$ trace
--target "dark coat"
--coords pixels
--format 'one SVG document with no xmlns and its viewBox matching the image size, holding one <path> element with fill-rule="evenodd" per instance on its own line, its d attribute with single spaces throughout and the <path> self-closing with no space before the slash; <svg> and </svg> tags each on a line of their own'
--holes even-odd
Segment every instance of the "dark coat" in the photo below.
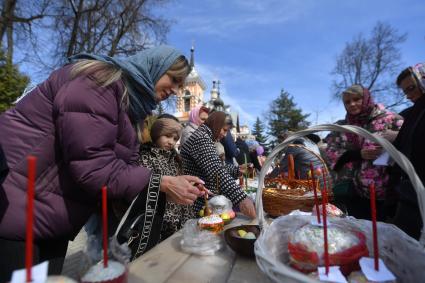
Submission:
<svg viewBox="0 0 425 283">
<path fill-rule="evenodd" d="M 234 164 L 233 162 L 233 158 L 237 157 L 239 151 L 233 139 L 232 135 L 230 131 L 228 131 L 226 135 L 221 141 L 225 150 L 225 162 L 228 164 Z"/>
<path fill-rule="evenodd" d="M 31 154 L 37 157 L 34 228 L 35 239 L 74 238 L 98 204 L 102 185 L 107 185 L 109 198 L 124 198 L 130 201 L 149 183 L 150 170 L 137 165 L 139 144 L 136 133 L 130 122 L 128 115 L 121 107 L 121 99 L 123 92 L 123 82 L 118 81 L 104 88 L 98 86 L 90 78 L 83 76 L 70 80 L 70 64 L 52 73 L 48 79 L 40 84 L 20 101 L 17 105 L 0 116 L 0 142 L 7 156 L 7 163 L 10 171 L 0 190 L 0 238 L 19 240 L 25 239 L 25 222 L 27 161 L 26 157 Z"/>
<path fill-rule="evenodd" d="M 239 149 L 239 153 L 236 158 L 237 161 L 239 165 L 245 164 L 245 162 L 250 163 L 251 163 L 249 148 L 245 141 L 238 137 L 235 143 L 238 149 Z"/>
<path fill-rule="evenodd" d="M 425 94 L 417 101 L 413 107 L 408 108 L 408 110 L 405 114 L 405 120 L 394 143 L 394 146 L 408 157 L 422 182 L 425 183 L 425 148 L 423 144 L 425 140 Z M 410 183 L 406 174 L 403 172 L 396 170 L 394 174 L 401 176 L 401 182 L 406 184 L 401 186 L 395 186 L 399 189 L 398 191 L 399 197 L 402 201 L 406 201 L 417 206 L 417 200 L 416 193 Z"/>
<path fill-rule="evenodd" d="M 0 185 L 2 184 L 6 177 L 9 171 L 9 169 L 7 166 L 6 156 L 5 155 L 2 149 L 2 148 L 0 144 Z"/>
</svg>

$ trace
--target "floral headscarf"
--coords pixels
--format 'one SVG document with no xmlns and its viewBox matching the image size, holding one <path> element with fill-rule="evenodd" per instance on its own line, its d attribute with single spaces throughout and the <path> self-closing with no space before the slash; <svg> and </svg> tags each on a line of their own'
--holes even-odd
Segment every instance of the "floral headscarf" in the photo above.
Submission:
<svg viewBox="0 0 425 283">
<path fill-rule="evenodd" d="M 361 127 L 365 126 L 369 121 L 372 113 L 375 107 L 375 103 L 371 95 L 370 91 L 366 88 L 360 85 L 353 85 L 347 89 L 342 93 L 353 94 L 358 94 L 362 96 L 362 101 L 361 112 L 355 115 L 350 114 L 347 112 L 346 116 L 346 120 L 349 125 L 353 125 Z M 361 145 L 361 141 L 357 135 L 350 133 L 346 133 L 347 137 L 349 141 L 354 145 L 360 147 Z"/>
<path fill-rule="evenodd" d="M 351 125 L 363 126 L 367 123 L 374 108 L 375 104 L 371 95 L 368 89 L 360 85 L 353 85 L 345 90 L 342 94 L 357 94 L 362 96 L 363 102 L 362 100 L 361 113 L 354 115 L 347 113 L 346 118 L 347 122 Z"/>
</svg>

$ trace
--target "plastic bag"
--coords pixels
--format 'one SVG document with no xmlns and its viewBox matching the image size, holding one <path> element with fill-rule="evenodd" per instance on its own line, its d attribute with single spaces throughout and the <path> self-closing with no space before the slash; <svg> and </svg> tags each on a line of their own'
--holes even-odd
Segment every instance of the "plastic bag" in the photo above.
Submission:
<svg viewBox="0 0 425 283">
<path fill-rule="evenodd" d="M 99 215 L 93 214 L 89 219 L 84 228 L 87 234 L 87 238 L 86 247 L 84 251 L 86 256 L 88 257 L 88 265 L 93 265 L 98 262 L 102 260 L 103 255 L 102 236 L 101 224 L 101 220 Z M 130 262 L 131 255 L 131 251 L 126 242 L 120 245 L 115 234 L 114 236 L 110 237 L 109 240 L 108 257 L 113 260 L 115 260 L 125 265 Z"/>
<path fill-rule="evenodd" d="M 317 281 L 308 281 L 308 277 L 289 268 L 288 238 L 288 233 L 301 226 L 309 223 L 313 220 L 315 216 L 286 215 L 275 219 L 266 229 L 263 229 L 261 235 L 255 243 L 255 251 L 257 262 L 261 270 L 276 282 L 319 282 Z M 408 236 L 394 225 L 378 222 L 378 235 L 379 253 L 380 257 L 397 278 L 397 282 L 423 282 L 423 270 L 425 270 L 425 251 L 419 242 Z M 355 219 L 350 217 L 345 218 L 334 218 L 329 221 L 336 223 L 346 223 L 355 228 L 363 232 L 366 236 L 366 243 L 370 251 L 373 251 L 372 238 L 372 226 L 371 221 Z M 279 273 L 271 272 L 271 270 L 279 270 Z M 372 252 L 368 256 L 374 256 Z"/>
<path fill-rule="evenodd" d="M 223 213 L 228 211 L 232 211 L 232 202 L 227 198 L 223 195 L 218 195 L 213 197 L 208 201 L 208 205 L 211 209 L 213 214 L 217 214 L 219 215 Z"/>
<path fill-rule="evenodd" d="M 208 231 L 202 230 L 198 227 L 198 219 L 189 219 L 185 224 L 183 230 L 183 238 L 181 241 L 181 247 L 184 252 L 189 253 L 200 255 L 213 255 L 224 246 L 223 239 L 218 235 L 214 233 Z"/>
</svg>

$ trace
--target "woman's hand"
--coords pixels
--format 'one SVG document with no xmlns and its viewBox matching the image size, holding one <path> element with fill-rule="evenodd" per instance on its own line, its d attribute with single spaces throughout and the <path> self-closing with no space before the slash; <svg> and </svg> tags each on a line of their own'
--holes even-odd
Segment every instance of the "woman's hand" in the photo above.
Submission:
<svg viewBox="0 0 425 283">
<path fill-rule="evenodd" d="M 382 152 L 382 147 L 376 147 L 372 149 L 362 149 L 361 151 L 361 155 L 362 159 L 369 160 L 375 160 Z"/>
<path fill-rule="evenodd" d="M 239 207 L 240 211 L 245 215 L 251 218 L 252 219 L 256 218 L 256 212 L 254 204 L 252 200 L 248 197 L 245 198 L 245 199 L 240 202 Z"/>
<path fill-rule="evenodd" d="M 181 176 L 163 176 L 161 180 L 160 191 L 165 192 L 168 200 L 174 203 L 179 204 L 187 205 L 192 204 L 198 197 L 203 196 L 206 192 L 205 190 L 201 190 L 195 185 L 200 184 L 205 184 L 202 180 L 194 176 L 185 175 Z"/>
</svg>

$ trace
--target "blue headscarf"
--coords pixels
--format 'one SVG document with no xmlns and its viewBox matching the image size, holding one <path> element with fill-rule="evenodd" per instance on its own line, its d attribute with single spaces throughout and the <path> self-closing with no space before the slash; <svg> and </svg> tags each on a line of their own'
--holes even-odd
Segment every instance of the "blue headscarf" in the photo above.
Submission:
<svg viewBox="0 0 425 283">
<path fill-rule="evenodd" d="M 69 58 L 70 62 L 75 62 L 76 60 L 85 59 L 97 60 L 118 66 L 125 73 L 125 83 L 129 93 L 130 110 L 129 115 L 133 122 L 137 123 L 144 119 L 156 108 L 155 93 L 155 85 L 158 81 L 174 63 L 178 57 L 183 56 L 181 52 L 170 46 L 163 45 L 150 49 L 144 50 L 132 56 L 125 58 L 119 58 L 102 55 L 98 55 L 83 53 L 75 55 Z"/>
</svg>

